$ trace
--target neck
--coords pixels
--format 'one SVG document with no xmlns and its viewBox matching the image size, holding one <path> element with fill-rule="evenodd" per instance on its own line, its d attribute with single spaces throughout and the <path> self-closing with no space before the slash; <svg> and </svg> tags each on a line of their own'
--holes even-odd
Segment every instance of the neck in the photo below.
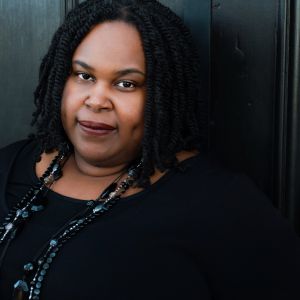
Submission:
<svg viewBox="0 0 300 300">
<path fill-rule="evenodd" d="M 75 152 L 75 153 L 70 156 L 68 163 L 68 167 L 74 171 L 74 172 L 78 173 L 83 176 L 95 178 L 102 178 L 116 176 L 122 173 L 126 168 L 128 164 L 128 162 L 111 165 L 110 166 L 98 164 L 91 162 L 87 161 Z"/>
</svg>

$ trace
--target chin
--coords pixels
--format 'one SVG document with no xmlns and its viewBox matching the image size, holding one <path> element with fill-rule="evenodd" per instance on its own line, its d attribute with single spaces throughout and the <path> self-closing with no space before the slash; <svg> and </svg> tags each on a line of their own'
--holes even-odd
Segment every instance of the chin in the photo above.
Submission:
<svg viewBox="0 0 300 300">
<path fill-rule="evenodd" d="M 90 147 L 82 150 L 80 149 L 78 149 L 77 154 L 78 155 L 84 160 L 87 162 L 94 164 L 100 163 L 103 162 L 110 161 L 112 157 L 115 157 L 115 155 L 111 152 L 101 150 L 101 151 L 98 150 L 94 147 Z"/>
</svg>

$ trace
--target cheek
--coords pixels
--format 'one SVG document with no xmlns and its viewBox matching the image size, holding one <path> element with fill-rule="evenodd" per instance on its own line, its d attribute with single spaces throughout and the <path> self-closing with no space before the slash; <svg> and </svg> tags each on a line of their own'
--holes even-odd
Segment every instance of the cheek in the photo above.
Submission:
<svg viewBox="0 0 300 300">
<path fill-rule="evenodd" d="M 140 125 L 140 124 L 144 122 L 145 101 L 144 97 L 138 97 L 135 99 L 125 99 L 125 101 L 122 101 L 122 105 L 119 108 L 122 113 L 121 113 L 120 117 L 122 120 L 123 124 L 131 124 L 132 127 L 136 127 Z"/>
<path fill-rule="evenodd" d="M 142 102 L 137 102 L 136 101 L 134 105 L 127 105 L 127 106 L 123 108 L 123 112 L 122 117 L 121 115 L 123 125 L 127 132 L 127 134 L 134 138 L 140 139 L 142 137 L 144 130 L 144 110 L 145 108 L 144 101 L 140 101 Z"/>
<path fill-rule="evenodd" d="M 78 95 L 78 92 L 74 90 L 70 81 L 67 81 L 62 95 L 61 108 L 61 116 L 64 127 L 65 126 L 72 120 L 72 116 L 75 112 L 79 104 L 79 101 L 74 96 Z"/>
</svg>

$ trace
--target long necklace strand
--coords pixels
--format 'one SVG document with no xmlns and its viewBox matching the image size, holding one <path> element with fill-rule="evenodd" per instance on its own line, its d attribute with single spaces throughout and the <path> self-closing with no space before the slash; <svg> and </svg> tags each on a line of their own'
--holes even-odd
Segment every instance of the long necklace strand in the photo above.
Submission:
<svg viewBox="0 0 300 300">
<path fill-rule="evenodd" d="M 44 209 L 46 204 L 46 195 L 53 182 L 59 179 L 62 175 L 62 167 L 66 161 L 68 157 L 68 152 L 64 151 L 60 151 L 60 152 L 53 160 L 45 172 L 42 176 L 37 184 L 30 188 L 23 198 L 11 209 L 4 220 L 4 222 L 0 228 L 0 246 L 4 245 L 0 257 L 0 266 L 1 266 L 6 253 L 8 247 L 11 242 L 15 237 L 17 233 L 19 233 L 25 224 L 34 214 Z"/>
<path fill-rule="evenodd" d="M 117 183 L 121 175 L 101 193 L 101 195 L 94 200 L 88 201 L 85 209 L 74 216 L 57 231 L 42 248 L 32 261 L 25 264 L 23 268 L 24 273 L 23 278 L 17 281 L 14 285 L 13 300 L 36 300 L 40 299 L 40 294 L 43 281 L 52 262 L 64 244 L 84 228 L 110 209 L 120 198 L 123 193 L 131 186 L 135 183 L 139 176 L 142 162 L 128 169 L 128 175 L 118 186 Z M 15 238 L 16 234 L 20 232 L 26 221 L 28 222 L 34 214 L 44 209 L 45 205 L 46 194 L 52 184 L 62 176 L 62 168 L 70 153 L 62 150 L 54 159 L 46 171 L 40 179 L 40 182 L 29 190 L 26 194 L 9 213 L 5 219 L 4 223 L 0 228 L 0 246 L 4 244 L 4 248 L 0 258 L 0 266 L 10 242 Z"/>
</svg>

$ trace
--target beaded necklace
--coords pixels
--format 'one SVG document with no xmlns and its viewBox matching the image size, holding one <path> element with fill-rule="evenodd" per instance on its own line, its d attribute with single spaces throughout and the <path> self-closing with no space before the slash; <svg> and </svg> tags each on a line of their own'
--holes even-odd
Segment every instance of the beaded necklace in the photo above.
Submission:
<svg viewBox="0 0 300 300">
<path fill-rule="evenodd" d="M 88 201 L 84 209 L 71 218 L 56 232 L 51 237 L 32 260 L 24 265 L 23 270 L 23 278 L 18 280 L 14 285 L 14 290 L 12 300 L 39 300 L 42 286 L 45 277 L 53 261 L 64 244 L 97 218 L 109 210 L 120 199 L 121 195 L 133 185 L 139 177 L 142 164 L 141 162 L 126 169 L 127 176 L 118 186 L 118 182 L 124 173 L 117 178 L 94 200 Z M 69 156 L 69 151 L 62 150 L 53 160 L 37 184 L 29 189 L 25 195 L 9 212 L 3 224 L 0 228 L 0 244 L 3 248 L 0 258 L 0 266 L 11 242 L 22 229 L 29 220 L 37 213 L 45 208 L 46 204 L 46 195 L 53 183 L 62 177 L 62 169 Z"/>
</svg>

